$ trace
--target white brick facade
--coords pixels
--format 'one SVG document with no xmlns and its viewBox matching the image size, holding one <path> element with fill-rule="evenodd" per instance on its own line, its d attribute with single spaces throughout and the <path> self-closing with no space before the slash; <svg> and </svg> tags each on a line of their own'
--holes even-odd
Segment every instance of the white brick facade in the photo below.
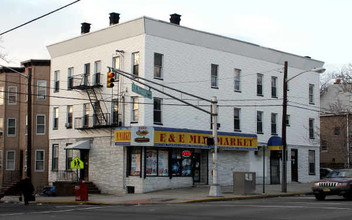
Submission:
<svg viewBox="0 0 352 220">
<path fill-rule="evenodd" d="M 153 100 L 139 96 L 139 120 L 137 124 L 131 124 L 131 97 L 139 95 L 131 91 L 131 80 L 122 77 L 113 89 L 107 89 L 105 85 L 107 66 L 112 66 L 112 58 L 117 55 L 121 56 L 121 70 L 132 73 L 132 53 L 140 52 L 139 75 L 153 81 L 154 61 L 154 53 L 163 54 L 163 79 L 154 81 L 209 99 L 215 95 L 219 101 L 219 115 L 220 131 L 234 132 L 234 108 L 240 108 L 240 124 L 242 133 L 257 134 L 257 124 L 256 117 L 257 111 L 263 111 L 263 134 L 258 134 L 258 145 L 265 145 L 271 136 L 271 113 L 277 113 L 277 134 L 281 136 L 283 61 L 289 61 L 289 78 L 309 69 L 321 67 L 324 63 L 308 58 L 298 56 L 219 36 L 201 32 L 180 26 L 143 17 L 132 21 L 117 25 L 56 44 L 48 46 L 52 59 L 51 74 L 60 69 L 61 92 L 53 94 L 62 97 L 74 97 L 74 99 L 51 98 L 51 105 L 59 107 L 59 130 L 52 130 L 53 125 L 52 114 L 50 118 L 50 144 L 60 143 L 59 168 L 63 169 L 64 152 L 63 147 L 66 143 L 74 143 L 86 137 L 93 140 L 89 155 L 89 180 L 94 182 L 104 193 L 119 193 L 124 191 L 125 186 L 135 186 L 135 192 L 146 192 L 160 189 L 189 186 L 194 183 L 191 177 L 152 177 L 126 176 L 127 158 L 126 147 L 115 146 L 113 142 L 113 129 L 78 130 L 65 128 L 67 105 L 73 105 L 73 118 L 83 116 L 83 103 L 89 103 L 86 92 L 73 90 L 67 91 L 67 68 L 74 67 L 74 75 L 83 74 L 84 63 L 91 63 L 91 76 L 94 72 L 93 67 L 95 61 L 101 61 L 103 86 L 99 91 L 106 103 L 106 110 L 111 112 L 111 98 L 120 98 L 119 109 L 123 114 L 123 126 L 153 126 Z M 319 77 L 316 73 L 308 72 L 289 82 L 288 98 L 289 102 L 290 127 L 287 127 L 288 157 L 288 180 L 290 180 L 290 148 L 298 149 L 298 182 L 306 182 L 318 179 L 319 169 L 319 140 L 312 142 L 308 135 L 308 118 L 313 118 L 318 129 L 319 125 L 319 110 Z M 210 116 L 206 114 L 152 90 L 153 97 L 163 98 L 162 113 L 162 126 L 173 128 L 183 128 L 203 130 L 210 130 Z M 263 182 L 262 151 L 255 156 L 254 152 L 221 151 L 219 155 L 219 182 L 223 185 L 232 185 L 232 171 L 249 171 L 257 173 L 257 182 Z M 308 176 L 308 150 L 316 150 L 315 163 L 316 175 Z M 209 103 L 185 96 L 181 97 L 179 93 L 163 89 L 173 95 L 210 110 Z M 212 89 L 210 85 L 211 64 L 218 64 L 218 89 Z M 234 68 L 241 70 L 241 92 L 234 92 Z M 257 96 L 256 91 L 257 73 L 264 74 L 263 89 L 263 96 Z M 271 98 L 271 77 L 277 77 L 278 98 Z M 309 104 L 308 95 L 309 84 L 315 84 L 314 105 Z M 269 183 L 270 165 L 269 155 L 268 151 L 265 158 L 266 170 L 266 183 Z M 211 155 L 208 151 L 208 183 L 211 183 Z M 50 173 L 50 182 L 55 181 L 54 173 Z M 125 53 L 117 53 L 116 50 L 123 50 Z M 204 179 L 204 169 L 202 173 Z"/>
</svg>

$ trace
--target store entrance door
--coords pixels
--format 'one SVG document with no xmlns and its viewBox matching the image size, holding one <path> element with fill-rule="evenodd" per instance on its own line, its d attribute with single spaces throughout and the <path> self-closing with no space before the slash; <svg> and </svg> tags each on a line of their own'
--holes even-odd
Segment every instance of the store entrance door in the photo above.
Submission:
<svg viewBox="0 0 352 220">
<path fill-rule="evenodd" d="M 271 184 L 280 184 L 280 155 L 281 151 L 270 151 L 270 176 Z"/>
<path fill-rule="evenodd" d="M 86 181 L 90 180 L 88 179 L 89 163 L 89 150 L 80 150 L 80 158 L 83 162 L 84 164 L 84 168 L 80 170 L 80 179 Z"/>
<path fill-rule="evenodd" d="M 201 172 L 200 167 L 200 153 L 194 153 L 193 156 L 193 161 L 194 165 L 193 172 L 193 178 L 194 182 L 200 182 L 200 176 Z"/>
<path fill-rule="evenodd" d="M 296 149 L 291 149 L 291 175 L 292 181 L 298 182 L 298 150 Z"/>
</svg>

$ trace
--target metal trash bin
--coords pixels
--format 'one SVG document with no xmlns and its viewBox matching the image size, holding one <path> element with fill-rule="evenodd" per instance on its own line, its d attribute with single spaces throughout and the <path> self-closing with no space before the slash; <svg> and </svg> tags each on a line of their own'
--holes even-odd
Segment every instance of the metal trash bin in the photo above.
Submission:
<svg viewBox="0 0 352 220">
<path fill-rule="evenodd" d="M 233 172 L 233 190 L 234 194 L 238 194 L 242 195 L 249 194 L 254 194 L 256 190 L 256 173 L 254 172 Z"/>
</svg>

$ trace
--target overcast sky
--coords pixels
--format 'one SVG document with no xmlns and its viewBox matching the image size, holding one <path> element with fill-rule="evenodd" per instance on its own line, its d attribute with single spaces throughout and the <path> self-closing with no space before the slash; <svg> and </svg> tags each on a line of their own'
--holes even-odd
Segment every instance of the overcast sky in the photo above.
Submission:
<svg viewBox="0 0 352 220">
<path fill-rule="evenodd" d="M 199 30 L 222 35 L 283 51 L 303 56 L 310 56 L 314 59 L 324 61 L 327 68 L 332 71 L 337 69 L 344 64 L 352 63 L 352 35 L 351 20 L 352 0 L 219 0 L 215 1 L 205 0 L 81 0 L 81 1 L 58 12 L 2 36 L 0 44 L 0 50 L 7 53 L 11 63 L 7 64 L 0 60 L 0 64 L 16 66 L 22 61 L 30 59 L 51 59 L 45 46 L 81 35 L 80 34 L 80 23 L 87 22 L 92 24 L 91 31 L 99 30 L 109 25 L 109 12 L 120 12 L 120 23 L 144 16 L 166 21 L 169 21 L 169 14 L 174 13 L 182 14 L 181 25 Z M 5 31 L 74 1 L 75 0 L 0 0 L 0 33 Z"/>
</svg>

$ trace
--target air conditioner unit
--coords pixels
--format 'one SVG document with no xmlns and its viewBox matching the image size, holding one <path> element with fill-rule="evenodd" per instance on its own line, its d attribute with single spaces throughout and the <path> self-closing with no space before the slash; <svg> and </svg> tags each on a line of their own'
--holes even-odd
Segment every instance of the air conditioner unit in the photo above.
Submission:
<svg viewBox="0 0 352 220">
<path fill-rule="evenodd" d="M 65 127 L 68 128 L 72 128 L 72 123 L 67 123 L 69 122 L 65 123 Z"/>
</svg>

